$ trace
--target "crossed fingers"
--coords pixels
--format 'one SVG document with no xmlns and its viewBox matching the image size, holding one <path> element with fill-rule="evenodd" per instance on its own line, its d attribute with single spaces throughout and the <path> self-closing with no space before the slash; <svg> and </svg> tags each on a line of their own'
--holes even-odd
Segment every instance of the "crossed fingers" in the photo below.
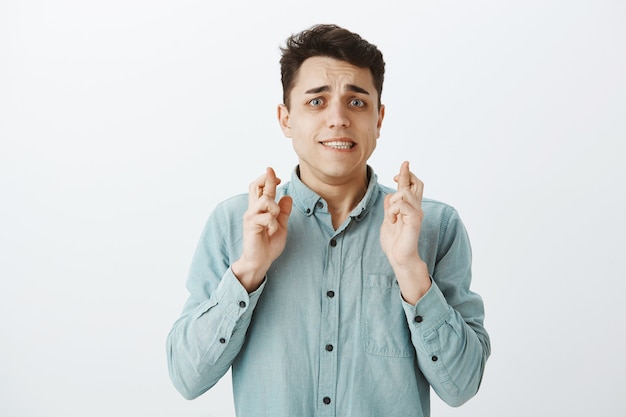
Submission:
<svg viewBox="0 0 626 417">
<path fill-rule="evenodd" d="M 399 216 L 416 216 L 421 217 L 421 205 L 422 201 L 424 184 L 409 169 L 409 163 L 406 161 L 402 163 L 399 174 L 394 177 L 394 181 L 398 183 L 397 192 L 389 196 L 386 205 L 387 212 L 390 217 L 389 219 L 393 224 L 397 221 Z"/>
<path fill-rule="evenodd" d="M 254 218 L 254 222 L 257 227 L 266 228 L 270 237 L 279 227 L 276 217 L 280 214 L 281 210 L 275 200 L 276 194 L 276 187 L 282 181 L 276 175 L 273 169 L 268 167 L 265 174 L 260 176 L 249 185 L 249 196 L 248 213 L 251 218 Z"/>
</svg>

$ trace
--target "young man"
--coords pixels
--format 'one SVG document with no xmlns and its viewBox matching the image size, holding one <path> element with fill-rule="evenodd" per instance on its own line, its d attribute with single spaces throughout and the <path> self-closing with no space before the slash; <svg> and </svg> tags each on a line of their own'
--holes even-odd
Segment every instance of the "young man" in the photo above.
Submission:
<svg viewBox="0 0 626 417">
<path fill-rule="evenodd" d="M 169 370 L 173 383 L 185 398 L 192 399 L 207 391 L 231 368 L 237 416 L 282 417 L 336 416 L 345 417 L 428 416 L 430 386 L 448 404 L 459 406 L 477 393 L 490 350 L 489 336 L 483 326 L 484 313 L 482 299 L 470 290 L 471 272 L 470 242 L 457 212 L 446 204 L 422 198 L 423 184 L 403 162 L 395 179 L 397 190 L 382 186 L 367 161 L 375 149 L 386 109 L 380 104 L 385 64 L 381 52 L 358 35 L 333 25 L 318 25 L 289 38 L 282 50 L 281 66 L 284 104 L 278 106 L 278 120 L 285 135 L 291 139 L 299 161 L 289 182 L 282 185 L 271 168 L 251 184 L 247 195 L 238 195 L 219 204 L 209 218 L 194 257 L 187 284 L 190 295 L 179 320 L 174 324 L 167 341 Z"/>
</svg>

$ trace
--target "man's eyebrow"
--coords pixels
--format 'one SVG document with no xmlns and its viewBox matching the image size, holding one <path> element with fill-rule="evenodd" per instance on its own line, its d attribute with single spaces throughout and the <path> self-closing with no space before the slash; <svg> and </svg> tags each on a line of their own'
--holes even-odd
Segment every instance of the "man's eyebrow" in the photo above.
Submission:
<svg viewBox="0 0 626 417">
<path fill-rule="evenodd" d="M 348 84 L 347 86 L 346 84 L 346 90 L 349 91 L 355 92 L 367 95 L 371 94 L 366 90 L 361 87 L 352 84 Z M 309 89 L 309 90 L 305 91 L 305 94 L 318 94 L 322 92 L 326 92 L 330 91 L 330 87 L 327 85 L 323 86 L 322 86 Z"/>
<path fill-rule="evenodd" d="M 326 85 L 327 86 L 322 86 L 309 89 L 310 90 L 305 91 L 305 94 L 318 94 L 322 92 L 325 92 L 330 91 L 330 87 Z"/>
<path fill-rule="evenodd" d="M 364 89 L 363 88 L 356 85 L 354 85 L 350 84 L 346 86 L 346 89 L 349 91 L 355 92 L 367 95 L 371 94 L 366 90 Z"/>
</svg>

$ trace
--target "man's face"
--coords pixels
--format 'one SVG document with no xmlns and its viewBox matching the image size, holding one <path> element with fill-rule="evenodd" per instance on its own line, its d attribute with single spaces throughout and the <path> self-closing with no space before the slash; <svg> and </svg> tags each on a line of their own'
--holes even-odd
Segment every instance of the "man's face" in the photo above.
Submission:
<svg viewBox="0 0 626 417">
<path fill-rule="evenodd" d="M 364 182 L 367 161 L 375 149 L 384 115 L 384 106 L 378 107 L 378 95 L 369 69 L 356 67 L 346 62 L 327 57 L 313 57 L 304 61 L 299 70 L 290 95 L 290 110 L 281 104 L 278 109 L 279 121 L 284 134 L 292 140 L 294 149 L 299 158 L 301 179 L 310 187 L 345 184 L 352 181 Z"/>
</svg>

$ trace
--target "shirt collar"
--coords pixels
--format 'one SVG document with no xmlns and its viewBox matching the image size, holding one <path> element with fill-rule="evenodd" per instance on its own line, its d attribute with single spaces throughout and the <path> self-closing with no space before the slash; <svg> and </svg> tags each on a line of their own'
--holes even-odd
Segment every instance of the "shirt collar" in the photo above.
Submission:
<svg viewBox="0 0 626 417">
<path fill-rule="evenodd" d="M 291 177 L 291 183 L 289 187 L 289 193 L 293 198 L 294 206 L 307 216 L 313 215 L 316 210 L 327 210 L 326 204 L 322 198 L 303 183 L 299 177 L 299 167 L 297 166 L 293 171 Z M 349 215 L 356 220 L 361 220 L 375 203 L 379 193 L 377 192 L 378 185 L 377 176 L 369 165 L 367 170 L 369 181 L 366 193 L 362 199 L 352 211 Z"/>
</svg>

